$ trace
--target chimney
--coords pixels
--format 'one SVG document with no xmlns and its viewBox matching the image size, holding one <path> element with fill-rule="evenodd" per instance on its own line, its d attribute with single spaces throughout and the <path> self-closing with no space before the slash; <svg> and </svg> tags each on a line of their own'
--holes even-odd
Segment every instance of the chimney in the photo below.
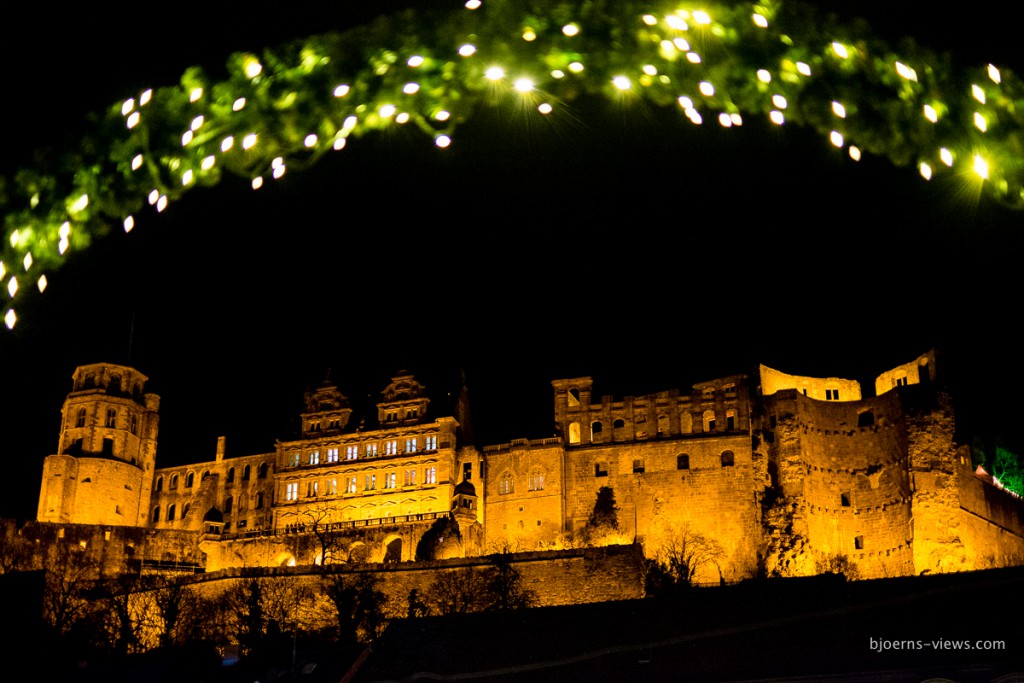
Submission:
<svg viewBox="0 0 1024 683">
<path fill-rule="evenodd" d="M 226 447 L 226 436 L 219 436 L 217 441 L 216 456 L 216 461 L 221 462 L 224 458 Z"/>
</svg>

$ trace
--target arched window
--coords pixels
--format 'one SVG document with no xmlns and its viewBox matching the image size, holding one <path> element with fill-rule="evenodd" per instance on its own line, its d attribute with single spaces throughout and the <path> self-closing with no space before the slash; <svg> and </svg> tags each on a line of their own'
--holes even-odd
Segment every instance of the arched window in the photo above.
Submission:
<svg viewBox="0 0 1024 683">
<path fill-rule="evenodd" d="M 246 481 L 250 479 L 250 475 L 251 467 L 249 464 L 246 464 L 243 469 L 242 480 Z"/>
<path fill-rule="evenodd" d="M 600 441 L 603 428 L 603 423 L 600 421 L 594 421 L 591 425 L 591 437 L 593 441 Z"/>
<path fill-rule="evenodd" d="M 177 490 L 179 481 L 179 474 L 173 474 L 170 479 L 169 488 L 171 490 Z"/>
<path fill-rule="evenodd" d="M 151 519 L 154 523 L 160 521 L 160 507 L 156 505 L 153 509 Z"/>
<path fill-rule="evenodd" d="M 716 423 L 715 412 L 712 410 L 706 410 L 703 414 L 703 428 L 704 432 L 711 432 L 716 430 Z"/>
<path fill-rule="evenodd" d="M 567 398 L 569 407 L 576 407 L 580 405 L 580 394 L 579 389 L 575 388 L 571 388 L 568 392 Z"/>
<path fill-rule="evenodd" d="M 736 429 L 736 411 L 731 409 L 726 411 L 726 429 L 729 431 Z"/>
<path fill-rule="evenodd" d="M 160 476 L 156 478 L 155 487 L 155 491 L 160 492 L 163 490 L 163 478 L 164 477 Z"/>
<path fill-rule="evenodd" d="M 264 502 L 264 496 L 263 492 L 257 492 L 255 502 L 255 509 L 262 509 Z"/>
<path fill-rule="evenodd" d="M 192 488 L 194 484 L 194 472 L 187 472 L 185 480 L 185 488 Z"/>
<path fill-rule="evenodd" d="M 121 389 L 121 385 L 122 379 L 120 374 L 112 374 L 108 389 L 110 393 L 120 393 Z"/>
<path fill-rule="evenodd" d="M 106 427 L 110 428 L 114 428 L 116 425 L 117 414 L 117 410 L 113 408 L 108 408 L 106 415 Z"/>
<path fill-rule="evenodd" d="M 721 463 L 722 467 L 730 467 L 734 466 L 735 462 L 734 454 L 731 450 L 727 450 L 722 452 L 721 457 Z"/>
<path fill-rule="evenodd" d="M 175 519 L 176 507 L 174 504 L 168 505 L 167 514 L 167 521 L 172 521 Z"/>
<path fill-rule="evenodd" d="M 227 496 L 225 500 L 224 507 L 224 513 L 231 513 L 233 505 L 233 496 Z"/>
<path fill-rule="evenodd" d="M 129 427 L 130 431 L 133 435 L 137 434 L 138 428 L 138 416 L 133 413 L 130 416 L 130 422 Z"/>
<path fill-rule="evenodd" d="M 580 424 L 577 422 L 572 422 L 569 426 L 569 444 L 579 444 L 581 441 L 581 437 Z"/>
<path fill-rule="evenodd" d="M 615 419 L 613 423 L 613 428 L 616 429 L 620 429 L 624 427 L 625 426 L 625 422 L 623 419 L 619 418 L 620 419 Z"/>
<path fill-rule="evenodd" d="M 184 503 L 181 515 L 181 519 L 184 519 L 188 513 L 190 509 L 190 503 Z"/>
<path fill-rule="evenodd" d="M 268 464 L 264 462 L 259 465 L 258 470 L 258 479 L 265 479 L 267 475 L 268 471 Z"/>
<path fill-rule="evenodd" d="M 507 471 L 500 476 L 498 484 L 498 490 L 499 494 L 510 494 L 514 492 L 514 480 L 513 475 Z"/>
<path fill-rule="evenodd" d="M 677 457 L 677 470 L 690 470 L 690 458 L 688 454 L 679 454 Z"/>
<path fill-rule="evenodd" d="M 229 483 L 233 483 L 235 478 L 235 471 L 234 467 L 230 467 L 228 470 L 227 477 L 227 482 Z"/>
<path fill-rule="evenodd" d="M 537 466 L 530 471 L 529 478 L 529 491 L 539 491 L 544 489 L 544 473 L 542 469 Z"/>
<path fill-rule="evenodd" d="M 858 427 L 869 427 L 874 425 L 874 417 L 872 411 L 863 411 L 858 416 Z"/>
<path fill-rule="evenodd" d="M 246 512 L 248 507 L 248 502 L 246 494 L 241 494 L 238 500 L 238 512 L 241 514 Z"/>
<path fill-rule="evenodd" d="M 75 426 L 78 428 L 84 427 L 86 418 L 86 410 L 84 407 L 79 409 L 77 413 Z"/>
</svg>

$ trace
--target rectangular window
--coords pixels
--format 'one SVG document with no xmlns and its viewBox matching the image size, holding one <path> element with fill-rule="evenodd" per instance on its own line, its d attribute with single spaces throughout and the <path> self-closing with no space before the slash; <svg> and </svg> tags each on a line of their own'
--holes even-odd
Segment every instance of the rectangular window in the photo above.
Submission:
<svg viewBox="0 0 1024 683">
<path fill-rule="evenodd" d="M 365 476 L 365 490 L 374 490 L 376 487 L 376 474 L 370 474 Z"/>
<path fill-rule="evenodd" d="M 307 490 L 306 497 L 314 497 L 318 495 L 319 483 L 318 481 L 307 482 Z"/>
<path fill-rule="evenodd" d="M 385 442 L 385 455 L 396 455 L 398 452 L 397 448 L 399 443 L 395 440 L 390 440 Z"/>
<path fill-rule="evenodd" d="M 285 499 L 290 501 L 297 500 L 298 496 L 298 482 L 286 484 Z"/>
<path fill-rule="evenodd" d="M 470 481 L 472 478 L 472 463 L 467 462 L 463 464 L 463 479 L 466 481 Z"/>
<path fill-rule="evenodd" d="M 357 477 L 349 477 L 347 480 L 346 489 L 346 493 L 355 493 L 357 489 Z"/>
<path fill-rule="evenodd" d="M 314 451 L 310 452 L 308 460 L 309 465 L 318 465 L 320 460 L 320 453 L 319 449 Z"/>
<path fill-rule="evenodd" d="M 350 445 L 346 447 L 346 460 L 356 460 L 358 457 L 358 452 L 359 448 L 358 445 Z"/>
<path fill-rule="evenodd" d="M 417 438 L 411 438 L 406 440 L 405 445 L 405 453 L 415 453 L 417 450 Z"/>
<path fill-rule="evenodd" d="M 404 474 L 404 486 L 415 486 L 416 482 L 416 470 L 412 469 L 413 470 L 406 470 Z"/>
<path fill-rule="evenodd" d="M 427 436 L 425 439 L 425 449 L 428 451 L 432 451 L 436 450 L 437 446 L 437 436 Z"/>
<path fill-rule="evenodd" d="M 327 481 L 327 495 L 333 496 L 337 495 L 337 478 L 332 478 Z"/>
<path fill-rule="evenodd" d="M 826 400 L 839 400 L 839 389 L 826 389 Z"/>
<path fill-rule="evenodd" d="M 370 443 L 365 446 L 365 456 L 369 458 L 372 457 L 376 457 L 378 453 L 378 443 Z"/>
<path fill-rule="evenodd" d="M 114 409 L 107 409 L 107 418 L 106 425 L 109 429 L 115 427 L 116 423 L 117 411 Z"/>
<path fill-rule="evenodd" d="M 339 448 L 328 448 L 327 453 L 327 462 L 330 463 L 339 462 Z"/>
<path fill-rule="evenodd" d="M 396 487 L 397 474 L 393 472 L 389 472 L 384 475 L 384 488 L 389 489 L 397 488 Z"/>
<path fill-rule="evenodd" d="M 300 465 L 301 453 L 296 452 L 289 454 L 288 459 L 288 466 L 292 467 L 296 467 Z"/>
<path fill-rule="evenodd" d="M 436 467 L 427 467 L 425 470 L 424 484 L 436 484 Z"/>
</svg>

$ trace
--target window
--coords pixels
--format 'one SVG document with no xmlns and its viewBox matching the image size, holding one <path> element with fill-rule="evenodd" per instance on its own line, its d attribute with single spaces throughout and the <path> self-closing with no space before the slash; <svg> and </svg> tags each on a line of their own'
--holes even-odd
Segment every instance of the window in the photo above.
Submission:
<svg viewBox="0 0 1024 683">
<path fill-rule="evenodd" d="M 386 413 L 385 420 L 388 422 L 392 422 L 397 421 L 398 417 L 397 411 L 387 411 Z"/>
<path fill-rule="evenodd" d="M 348 477 L 346 485 L 346 493 L 355 493 L 357 489 L 357 477 Z"/>
<path fill-rule="evenodd" d="M 854 540 L 855 549 L 860 550 L 864 549 L 864 536 L 856 536 Z"/>
<path fill-rule="evenodd" d="M 384 489 L 391 489 L 396 488 L 396 484 L 397 476 L 395 472 L 389 472 L 384 475 Z"/>
<path fill-rule="evenodd" d="M 155 491 L 160 492 L 163 490 L 163 477 L 162 476 L 158 477 L 157 477 L 155 485 Z"/>
<path fill-rule="evenodd" d="M 310 451 L 308 458 L 308 465 L 318 465 L 320 460 L 320 450 Z"/>
<path fill-rule="evenodd" d="M 251 466 L 248 464 L 246 464 L 243 469 L 242 480 L 247 482 L 250 478 L 251 470 Z"/>
<path fill-rule="evenodd" d="M 365 446 L 365 457 L 376 457 L 378 453 L 378 443 L 372 443 Z"/>
<path fill-rule="evenodd" d="M 327 480 L 327 495 L 332 496 L 337 495 L 337 478 L 332 478 Z"/>
<path fill-rule="evenodd" d="M 179 481 L 179 476 L 180 475 L 176 474 L 171 475 L 169 489 L 172 490 L 177 490 Z"/>
<path fill-rule="evenodd" d="M 137 434 L 138 424 L 138 419 L 137 415 L 133 414 L 130 417 L 130 423 L 129 427 L 130 431 L 133 435 Z"/>
<path fill-rule="evenodd" d="M 334 463 L 339 461 L 339 448 L 327 448 L 327 463 Z"/>
<path fill-rule="evenodd" d="M 181 519 L 184 519 L 187 515 L 190 509 L 190 503 L 184 503 L 181 515 Z"/>
<path fill-rule="evenodd" d="M 735 460 L 733 451 L 727 450 L 721 454 L 721 467 L 730 467 L 734 466 L 734 462 Z"/>
<path fill-rule="evenodd" d="M 600 441 L 603 428 L 603 423 L 600 421 L 594 421 L 591 425 L 591 439 L 594 441 Z"/>
<path fill-rule="evenodd" d="M 80 408 L 77 413 L 75 426 L 79 428 L 84 427 L 86 418 L 86 412 L 85 408 Z"/>
<path fill-rule="evenodd" d="M 309 425 L 309 431 L 320 431 L 321 427 L 321 423 L 318 419 L 318 421 L 311 421 Z"/>
<path fill-rule="evenodd" d="M 296 452 L 288 454 L 288 466 L 293 467 L 298 467 L 300 463 L 301 459 L 301 455 L 299 452 Z"/>
<path fill-rule="evenodd" d="M 437 436 L 427 436 L 425 439 L 425 450 L 430 451 L 436 450 L 437 446 Z"/>
<path fill-rule="evenodd" d="M 573 388 L 568 391 L 567 400 L 569 407 L 576 407 L 580 405 L 580 394 L 579 389 Z"/>
<path fill-rule="evenodd" d="M 597 462 L 595 465 L 595 477 L 604 477 L 608 476 L 607 466 L 606 463 L 601 462 Z"/>
<path fill-rule="evenodd" d="M 398 452 L 398 444 L 397 440 L 390 440 L 385 442 L 385 455 L 396 455 Z"/>
<path fill-rule="evenodd" d="M 265 479 L 267 475 L 269 467 L 267 463 L 260 463 L 258 470 L 258 479 Z"/>
<path fill-rule="evenodd" d="M 839 400 L 839 389 L 826 389 L 826 400 Z"/>
<path fill-rule="evenodd" d="M 840 494 L 840 502 L 842 507 L 850 507 L 851 505 L 850 492 L 844 492 Z"/>
<path fill-rule="evenodd" d="M 863 411 L 858 416 L 858 427 L 869 427 L 874 425 L 874 417 L 872 411 Z"/>
<path fill-rule="evenodd" d="M 735 423 L 735 410 L 728 410 L 726 413 L 726 429 L 730 431 L 734 430 L 736 428 Z"/>
<path fill-rule="evenodd" d="M 285 500 L 292 501 L 297 500 L 298 496 L 298 483 L 296 482 L 286 484 L 285 493 Z"/>
<path fill-rule="evenodd" d="M 160 521 L 160 508 L 161 507 L 157 506 L 153 508 L 151 519 L 154 523 Z"/>
<path fill-rule="evenodd" d="M 677 470 L 690 470 L 690 459 L 688 454 L 681 454 L 677 456 Z"/>
<path fill-rule="evenodd" d="M 328 421 L 328 430 L 336 430 L 340 428 L 340 424 L 339 420 L 335 418 Z"/>
<path fill-rule="evenodd" d="M 174 504 L 168 505 L 166 521 L 172 521 L 175 519 L 176 507 Z"/>
<path fill-rule="evenodd" d="M 185 480 L 185 488 L 192 488 L 194 484 L 194 472 L 187 472 Z"/>
<path fill-rule="evenodd" d="M 350 445 L 346 447 L 346 460 L 356 460 L 358 457 L 358 452 L 359 448 L 358 445 Z"/>
<path fill-rule="evenodd" d="M 580 424 L 577 422 L 572 422 L 569 426 L 569 444 L 579 444 L 581 441 Z"/>
<path fill-rule="evenodd" d="M 316 497 L 319 492 L 319 481 L 311 481 L 307 482 L 306 493 L 306 497 Z"/>
<path fill-rule="evenodd" d="M 116 409 L 111 408 L 107 410 L 106 427 L 110 428 L 114 428 L 116 425 L 117 412 Z"/>
<path fill-rule="evenodd" d="M 436 484 L 436 467 L 429 467 L 425 469 L 424 484 Z"/>
<path fill-rule="evenodd" d="M 498 484 L 498 493 L 502 495 L 514 493 L 514 480 L 512 474 L 506 471 L 500 476 Z"/>
<path fill-rule="evenodd" d="M 716 427 L 716 419 L 715 412 L 711 410 L 708 410 L 703 412 L 703 425 L 705 433 L 715 431 Z"/>
<path fill-rule="evenodd" d="M 463 463 L 463 479 L 466 481 L 470 481 L 472 478 L 472 463 L 468 462 Z"/>
<path fill-rule="evenodd" d="M 406 412 L 406 419 L 413 419 L 418 417 L 418 408 L 414 407 L 409 407 Z"/>
<path fill-rule="evenodd" d="M 712 388 L 705 388 L 702 393 L 702 400 L 706 402 L 714 402 L 715 398 L 715 390 Z"/>
<path fill-rule="evenodd" d="M 416 469 L 405 470 L 404 477 L 404 486 L 415 486 L 416 482 Z"/>
<path fill-rule="evenodd" d="M 235 479 L 235 467 L 229 467 L 227 474 L 227 483 L 233 483 Z"/>
<path fill-rule="evenodd" d="M 625 421 L 621 418 L 616 418 L 613 423 L 613 429 L 621 429 L 625 427 Z"/>
<path fill-rule="evenodd" d="M 544 489 L 544 473 L 542 469 L 538 468 L 533 468 L 529 474 L 528 487 L 530 491 L 539 491 Z"/>
<path fill-rule="evenodd" d="M 405 453 L 415 453 L 417 450 L 417 438 L 411 438 L 406 440 L 405 445 Z"/>
<path fill-rule="evenodd" d="M 632 469 L 633 473 L 639 473 L 641 474 L 645 472 L 645 467 L 643 459 L 634 459 L 633 462 Z"/>
<path fill-rule="evenodd" d="M 255 500 L 255 509 L 262 509 L 264 504 L 264 496 L 263 492 L 257 492 Z"/>
<path fill-rule="evenodd" d="M 376 487 L 376 474 L 370 474 L 365 476 L 365 483 L 364 490 L 374 490 Z"/>
<path fill-rule="evenodd" d="M 227 496 L 224 503 L 224 513 L 231 513 L 233 509 L 233 496 Z"/>
</svg>

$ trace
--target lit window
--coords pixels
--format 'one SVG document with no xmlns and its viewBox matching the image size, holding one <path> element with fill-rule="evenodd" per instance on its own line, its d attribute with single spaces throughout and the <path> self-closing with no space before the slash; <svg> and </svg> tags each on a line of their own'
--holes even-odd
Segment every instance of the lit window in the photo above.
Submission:
<svg viewBox="0 0 1024 683">
<path fill-rule="evenodd" d="M 437 436 L 427 436 L 425 439 L 425 449 L 428 451 L 432 451 L 436 450 L 437 446 Z"/>
<path fill-rule="evenodd" d="M 424 484 L 436 484 L 436 467 L 427 467 L 425 470 Z"/>
<path fill-rule="evenodd" d="M 365 476 L 365 490 L 374 490 L 376 487 L 376 474 L 370 474 Z"/>
<path fill-rule="evenodd" d="M 319 465 L 320 455 L 319 449 L 314 451 L 310 452 L 308 460 L 309 465 Z"/>
<path fill-rule="evenodd" d="M 411 438 L 406 440 L 405 445 L 405 452 L 409 453 L 413 453 L 417 451 L 417 438 Z"/>
<path fill-rule="evenodd" d="M 346 460 L 356 460 L 358 457 L 358 445 L 350 445 L 346 447 Z"/>
<path fill-rule="evenodd" d="M 396 455 L 398 452 L 397 448 L 399 443 L 395 440 L 390 440 L 385 442 L 385 455 Z"/>
<path fill-rule="evenodd" d="M 319 481 L 311 481 L 307 483 L 307 488 L 306 497 L 314 497 L 318 495 L 319 487 Z"/>
<path fill-rule="evenodd" d="M 378 447 L 377 443 L 373 443 L 365 445 L 365 457 L 376 457 L 378 453 Z"/>
<path fill-rule="evenodd" d="M 530 491 L 539 491 L 544 489 L 544 474 L 542 470 L 538 468 L 534 468 L 530 473 L 528 482 Z"/>
<path fill-rule="evenodd" d="M 301 459 L 301 454 L 297 452 L 293 453 L 292 452 L 289 456 L 288 466 L 295 467 L 299 466 Z"/>
<path fill-rule="evenodd" d="M 328 448 L 327 453 L 327 462 L 330 463 L 338 462 L 339 458 L 339 448 Z"/>
<path fill-rule="evenodd" d="M 346 485 L 346 493 L 355 493 L 357 489 L 357 477 L 348 477 Z"/>
<path fill-rule="evenodd" d="M 412 469 L 413 470 L 406 470 L 404 474 L 404 486 L 415 486 L 416 482 L 416 470 Z"/>
<path fill-rule="evenodd" d="M 337 495 L 337 478 L 332 478 L 327 481 L 327 495 L 332 496 Z"/>
<path fill-rule="evenodd" d="M 384 475 L 384 489 L 391 489 L 396 488 L 396 483 L 397 475 L 393 472 L 389 472 Z"/>
<path fill-rule="evenodd" d="M 298 482 L 286 484 L 285 499 L 291 501 L 297 500 L 298 496 Z"/>
<path fill-rule="evenodd" d="M 498 492 L 503 495 L 512 493 L 514 490 L 514 480 L 512 475 L 510 472 L 506 472 L 501 475 L 498 484 Z"/>
<path fill-rule="evenodd" d="M 116 424 L 117 410 L 112 408 L 107 410 L 106 427 L 111 428 L 115 427 Z"/>
</svg>

